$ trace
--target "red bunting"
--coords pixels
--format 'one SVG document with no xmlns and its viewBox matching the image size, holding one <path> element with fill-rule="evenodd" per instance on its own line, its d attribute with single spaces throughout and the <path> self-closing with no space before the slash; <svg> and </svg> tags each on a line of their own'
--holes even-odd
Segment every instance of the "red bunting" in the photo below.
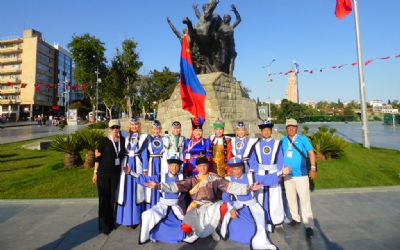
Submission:
<svg viewBox="0 0 400 250">
<path fill-rule="evenodd" d="M 269 78 L 272 74 L 270 74 L 272 73 L 268 74 Z"/>
<path fill-rule="evenodd" d="M 371 60 L 367 60 L 365 63 L 365 66 L 368 66 L 373 60 L 374 59 L 369 59 Z"/>
<path fill-rule="evenodd" d="M 70 85 L 68 84 L 66 84 L 66 89 L 69 89 Z"/>
<path fill-rule="evenodd" d="M 21 88 L 25 88 L 27 85 L 27 83 L 22 83 L 21 86 Z"/>
<path fill-rule="evenodd" d="M 336 66 L 332 66 L 333 69 L 336 69 L 338 67 Z"/>
<path fill-rule="evenodd" d="M 86 84 L 84 82 L 81 87 L 84 92 L 86 89 Z"/>
<path fill-rule="evenodd" d="M 342 68 L 344 66 L 348 64 L 343 64 L 339 66 L 338 67 L 338 68 Z"/>
<path fill-rule="evenodd" d="M 352 12 L 352 1 L 350 0 L 336 0 L 336 5 L 335 14 L 338 19 L 341 19 Z"/>
<path fill-rule="evenodd" d="M 395 56 L 395 58 L 400 58 L 400 53 L 399 55 Z"/>
<path fill-rule="evenodd" d="M 353 67 L 359 63 L 357 62 L 355 62 L 351 64 Z"/>
<path fill-rule="evenodd" d="M 46 84 L 46 88 L 49 89 L 51 87 L 50 84 Z"/>
<path fill-rule="evenodd" d="M 35 84 L 35 88 L 36 90 L 40 90 L 40 84 Z"/>
<path fill-rule="evenodd" d="M 324 71 L 322 70 L 326 68 L 322 68 L 321 67 L 320 72 Z"/>
<path fill-rule="evenodd" d="M 313 74 L 313 71 L 315 70 L 312 70 L 308 73 Z"/>
<path fill-rule="evenodd" d="M 12 82 L 8 82 L 7 85 L 8 86 L 12 86 L 14 84 Z"/>
<path fill-rule="evenodd" d="M 304 70 L 304 72 L 309 72 L 309 70 Z"/>
<path fill-rule="evenodd" d="M 378 59 L 385 60 L 386 60 L 390 58 L 390 56 L 385 57 L 380 58 Z"/>
<path fill-rule="evenodd" d="M 74 84 L 73 89 L 73 90 L 77 91 L 75 90 L 78 90 L 78 85 L 76 84 Z"/>
</svg>

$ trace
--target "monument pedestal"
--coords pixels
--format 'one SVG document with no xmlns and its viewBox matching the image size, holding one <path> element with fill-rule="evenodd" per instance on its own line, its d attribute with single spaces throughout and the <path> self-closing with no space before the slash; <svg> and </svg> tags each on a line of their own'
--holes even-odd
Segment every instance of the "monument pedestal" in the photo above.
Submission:
<svg viewBox="0 0 400 250">
<path fill-rule="evenodd" d="M 197 75 L 207 94 L 205 103 L 206 115 L 206 121 L 203 127 L 203 136 L 208 137 L 214 133 L 212 124 L 219 118 L 225 122 L 225 134 L 234 136 L 237 122 L 244 121 L 246 125 L 249 137 L 255 137 L 255 134 L 260 132 L 258 125 L 261 121 L 255 101 L 251 99 L 243 90 L 241 82 L 223 72 L 217 72 L 215 73 L 203 74 Z M 188 111 L 182 109 L 182 103 L 179 85 L 177 85 L 169 100 L 159 103 L 158 107 L 157 118 L 162 124 L 163 130 L 170 130 L 173 121 L 179 121 L 182 125 L 182 135 L 187 137 L 190 136 L 192 127 L 190 118 L 193 117 Z"/>
</svg>

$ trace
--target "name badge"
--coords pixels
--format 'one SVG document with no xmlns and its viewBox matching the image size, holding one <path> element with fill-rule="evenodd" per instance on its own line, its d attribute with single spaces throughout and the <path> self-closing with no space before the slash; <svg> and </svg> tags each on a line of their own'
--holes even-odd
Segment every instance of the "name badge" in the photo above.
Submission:
<svg viewBox="0 0 400 250">
<path fill-rule="evenodd" d="M 186 155 L 186 159 L 189 160 L 190 160 L 190 154 L 188 152 Z"/>
<path fill-rule="evenodd" d="M 115 159 L 115 163 L 116 167 L 118 165 L 120 165 L 120 159 L 118 158 Z"/>
<path fill-rule="evenodd" d="M 292 151 L 288 151 L 287 153 L 287 157 L 290 158 L 292 158 Z"/>
</svg>

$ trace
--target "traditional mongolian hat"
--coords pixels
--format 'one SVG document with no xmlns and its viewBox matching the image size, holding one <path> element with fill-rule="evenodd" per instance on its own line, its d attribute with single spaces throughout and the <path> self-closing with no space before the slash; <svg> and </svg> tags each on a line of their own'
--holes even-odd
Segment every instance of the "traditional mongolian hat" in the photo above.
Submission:
<svg viewBox="0 0 400 250">
<path fill-rule="evenodd" d="M 233 157 L 228 161 L 227 165 L 232 168 L 233 167 L 243 167 L 244 165 L 244 163 L 241 158 L 237 157 Z"/>
<path fill-rule="evenodd" d="M 238 128 L 246 128 L 246 124 L 242 121 L 239 121 L 236 126 Z"/>
<path fill-rule="evenodd" d="M 172 127 L 179 127 L 180 128 L 181 127 L 181 123 L 179 121 L 175 121 L 172 123 Z"/>
<path fill-rule="evenodd" d="M 259 129 L 261 130 L 265 128 L 269 128 L 273 129 L 271 128 L 275 125 L 269 121 L 264 120 L 261 124 L 258 125 Z"/>
<path fill-rule="evenodd" d="M 161 127 L 161 123 L 157 120 L 153 120 L 152 125 L 151 123 L 152 126 L 157 128 Z"/>
<path fill-rule="evenodd" d="M 132 124 L 136 124 L 140 123 L 140 118 L 138 117 L 134 118 L 129 119 L 129 122 Z"/>
<path fill-rule="evenodd" d="M 192 126 L 192 130 L 197 129 L 202 129 L 202 127 L 205 121 L 203 117 L 201 116 L 199 117 L 191 118 Z"/>
<path fill-rule="evenodd" d="M 219 128 L 224 128 L 225 126 L 225 124 L 219 117 L 213 124 L 214 129 Z"/>
<path fill-rule="evenodd" d="M 169 158 L 171 159 L 167 159 L 167 163 L 170 164 L 177 163 L 175 164 L 181 165 L 183 162 L 178 156 L 174 155 Z"/>
<path fill-rule="evenodd" d="M 206 164 L 204 163 L 208 164 L 209 163 L 208 159 L 205 155 L 201 155 L 197 157 L 196 160 L 196 166 L 202 164 Z"/>
</svg>

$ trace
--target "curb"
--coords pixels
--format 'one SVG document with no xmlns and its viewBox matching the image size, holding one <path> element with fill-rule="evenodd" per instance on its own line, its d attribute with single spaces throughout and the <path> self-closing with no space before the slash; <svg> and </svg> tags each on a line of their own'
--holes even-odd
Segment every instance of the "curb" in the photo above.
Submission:
<svg viewBox="0 0 400 250">
<path fill-rule="evenodd" d="M 59 199 L 0 199 L 0 205 L 15 204 L 41 204 L 45 205 L 54 204 L 72 204 L 77 203 L 98 204 L 98 198 L 61 198 Z M 380 186 L 376 187 L 351 188 L 324 189 L 311 191 L 311 195 L 339 194 L 352 193 L 356 193 L 379 192 L 391 192 L 400 191 L 400 186 Z"/>
</svg>

